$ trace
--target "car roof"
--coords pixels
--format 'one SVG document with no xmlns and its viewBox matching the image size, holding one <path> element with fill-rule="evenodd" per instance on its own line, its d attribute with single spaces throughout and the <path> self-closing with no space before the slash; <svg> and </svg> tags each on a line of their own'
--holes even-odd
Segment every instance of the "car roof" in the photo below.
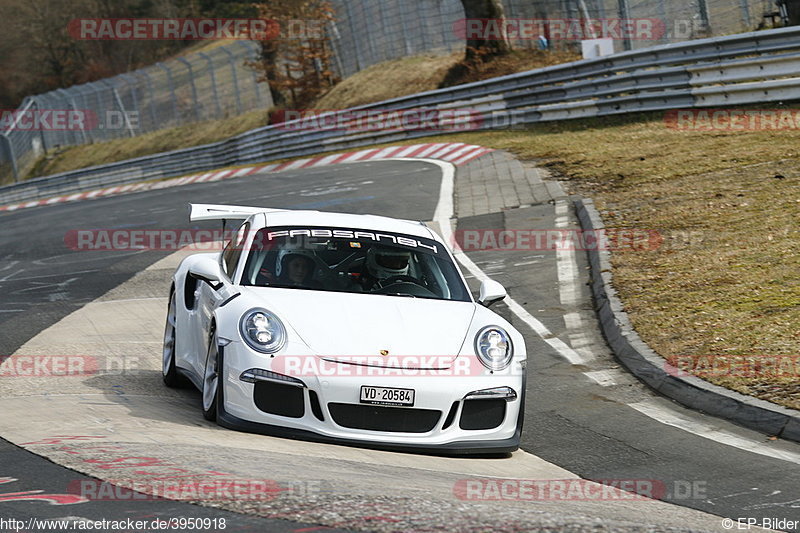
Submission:
<svg viewBox="0 0 800 533">
<path fill-rule="evenodd" d="M 440 240 L 423 222 L 398 219 L 375 215 L 335 213 L 307 210 L 287 210 L 285 211 L 268 211 L 264 212 L 267 227 L 285 226 L 304 226 L 327 227 L 361 229 L 369 231 L 381 231 L 405 234 L 424 238 Z"/>
</svg>

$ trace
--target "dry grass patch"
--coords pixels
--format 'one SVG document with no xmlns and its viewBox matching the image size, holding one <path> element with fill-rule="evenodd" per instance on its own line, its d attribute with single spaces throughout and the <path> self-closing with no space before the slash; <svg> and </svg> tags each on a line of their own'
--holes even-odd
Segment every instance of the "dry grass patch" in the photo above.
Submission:
<svg viewBox="0 0 800 533">
<path fill-rule="evenodd" d="M 383 62 L 371 66 L 343 80 L 334 87 L 315 104 L 316 109 L 344 109 L 435 89 L 442 80 L 448 68 L 459 60 L 463 53 L 442 55 L 420 55 Z"/>
<path fill-rule="evenodd" d="M 383 62 L 364 69 L 339 83 L 316 103 L 316 109 L 343 109 L 437 89 L 444 80 L 449 69 L 463 59 L 463 52 L 444 55 L 420 55 Z M 473 68 L 458 80 L 459 84 L 473 82 L 572 61 L 579 60 L 581 56 L 568 52 L 529 50 L 519 50 Z"/>
<path fill-rule="evenodd" d="M 524 159 L 534 159 L 562 174 L 569 189 L 595 198 L 608 227 L 655 229 L 666 239 L 662 247 L 654 251 L 614 251 L 613 258 L 615 285 L 637 331 L 662 357 L 699 356 L 764 356 L 771 359 L 800 353 L 800 131 L 691 133 L 667 129 L 658 114 L 624 119 L 578 121 L 539 126 L 527 131 L 463 135 L 458 140 L 509 150 Z M 793 408 L 800 408 L 800 362 L 795 359 L 793 376 L 779 375 L 768 365 L 754 372 L 723 371 L 704 375 L 709 381 Z"/>
<path fill-rule="evenodd" d="M 468 71 L 455 83 L 449 85 L 475 82 L 510 74 L 522 72 L 574 61 L 582 59 L 581 55 L 574 52 L 553 50 L 549 51 L 535 50 L 514 50 L 509 54 L 497 57 L 488 62 L 470 66 Z"/>
<path fill-rule="evenodd" d="M 48 175 L 135 158 L 176 149 L 192 147 L 223 140 L 244 132 L 266 125 L 268 121 L 268 112 L 264 110 L 257 110 L 237 116 L 215 121 L 197 123 L 178 127 L 160 130 L 131 138 L 118 139 L 100 143 L 70 147 L 51 152 L 36 165 L 29 173 L 29 177 Z"/>
</svg>

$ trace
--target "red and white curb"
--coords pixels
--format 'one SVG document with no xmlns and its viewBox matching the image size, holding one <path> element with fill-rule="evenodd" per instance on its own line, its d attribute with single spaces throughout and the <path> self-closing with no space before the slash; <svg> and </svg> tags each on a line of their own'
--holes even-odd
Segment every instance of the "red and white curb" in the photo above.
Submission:
<svg viewBox="0 0 800 533">
<path fill-rule="evenodd" d="M 211 182 L 251 175 L 251 174 L 310 168 L 344 163 L 399 158 L 435 159 L 449 162 L 457 166 L 462 166 L 494 150 L 480 146 L 461 143 L 429 143 L 406 146 L 396 146 L 378 149 L 369 149 L 353 152 L 296 160 L 277 164 L 209 172 L 155 182 L 146 182 L 117 186 L 96 190 L 8 205 L 0 207 L 0 212 L 81 200 L 118 195 L 127 193 L 168 188 L 189 184 Z"/>
</svg>

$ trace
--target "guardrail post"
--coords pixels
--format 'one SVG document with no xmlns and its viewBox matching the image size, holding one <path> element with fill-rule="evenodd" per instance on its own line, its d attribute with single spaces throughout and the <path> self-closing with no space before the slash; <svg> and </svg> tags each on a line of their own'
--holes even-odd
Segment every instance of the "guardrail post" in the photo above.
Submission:
<svg viewBox="0 0 800 533">
<path fill-rule="evenodd" d="M 158 125 L 157 116 L 155 109 L 156 102 L 155 101 L 155 92 L 153 83 L 151 78 L 149 74 L 144 70 L 140 70 L 139 74 L 144 77 L 146 83 L 149 90 L 149 112 L 151 121 L 152 129 L 151 131 L 158 129 Z M 143 123 L 140 119 L 140 129 Z"/>
<path fill-rule="evenodd" d="M 106 107 L 101 99 L 100 91 L 96 83 L 92 82 L 93 83 L 86 84 L 87 90 L 91 90 L 91 93 L 94 98 L 95 105 L 94 106 L 94 110 L 97 115 L 98 121 L 98 127 L 94 129 L 93 139 L 97 140 L 98 136 L 102 140 L 107 140 L 109 136 L 108 132 L 104 129 L 99 129 L 99 123 L 103 121 L 102 110 Z"/>
<path fill-rule="evenodd" d="M 205 59 L 208 65 L 209 73 L 211 81 L 211 85 L 214 103 L 216 109 L 216 113 L 215 117 L 218 118 L 222 116 L 221 108 L 218 94 L 216 78 L 214 65 L 212 60 L 206 53 L 202 52 L 198 52 L 197 54 L 204 59 Z"/>
<path fill-rule="evenodd" d="M 162 69 L 167 75 L 167 80 L 169 88 L 171 99 L 173 114 L 173 119 L 177 124 L 179 119 L 179 115 L 178 110 L 174 84 L 171 69 L 167 66 L 160 62 L 155 65 Z"/>
<path fill-rule="evenodd" d="M 122 113 L 125 124 L 129 132 L 130 137 L 134 137 L 135 133 L 129 119 L 128 112 L 124 106 L 118 91 L 115 86 L 113 89 L 113 94 L 120 109 Z"/>
<path fill-rule="evenodd" d="M 752 23 L 750 13 L 748 0 L 740 0 L 740 4 L 742 13 L 742 21 L 744 26 L 748 31 L 751 29 Z"/>
<path fill-rule="evenodd" d="M 0 134 L 0 146 L 2 146 L 4 151 L 7 155 L 7 159 L 11 164 L 14 181 L 14 183 L 19 183 L 19 171 L 12 144 L 9 138 L 6 134 Z"/>
<path fill-rule="evenodd" d="M 239 90 L 238 79 L 236 69 L 236 59 L 234 55 L 227 48 L 227 46 L 222 46 L 218 48 L 223 51 L 229 58 L 230 65 L 232 74 L 232 80 L 234 87 L 234 92 L 236 100 L 237 110 L 237 114 L 241 114 L 242 110 L 241 99 Z"/>
<path fill-rule="evenodd" d="M 365 66 L 363 60 L 359 43 L 359 41 L 354 24 L 354 19 L 351 12 L 350 2 L 346 1 L 343 4 L 345 8 L 347 18 L 350 29 L 351 38 L 355 52 L 356 67 L 354 72 L 360 71 Z"/>
<path fill-rule="evenodd" d="M 261 96 L 261 92 L 259 87 L 258 78 L 257 74 L 255 70 L 251 68 L 252 79 L 257 107 L 263 107 Z M 248 45 L 246 41 L 239 40 L 234 42 L 243 48 L 245 54 L 255 55 L 255 50 Z"/>
<path fill-rule="evenodd" d="M 346 77 L 345 70 L 342 61 L 340 48 L 338 42 L 342 39 L 336 24 L 333 20 L 328 23 L 328 42 L 331 46 L 338 70 L 339 77 L 342 78 Z"/>
<path fill-rule="evenodd" d="M 42 146 L 43 154 L 46 155 L 47 153 L 47 145 L 46 140 L 45 133 L 44 129 L 40 127 L 39 130 L 39 135 Z M 42 110 L 41 109 L 36 99 L 32 99 L 31 107 L 34 107 L 38 111 Z"/>
<path fill-rule="evenodd" d="M 86 125 L 84 122 L 80 130 L 83 140 L 83 145 L 88 143 L 86 131 Z M 69 99 L 69 103 L 74 112 L 78 113 L 78 109 L 74 99 L 70 95 Z"/>
<path fill-rule="evenodd" d="M 195 119 L 199 122 L 201 120 L 200 113 L 198 97 L 195 82 L 192 65 L 189 61 L 182 57 L 178 57 L 177 60 L 182 63 L 187 67 L 189 75 L 189 80 L 194 104 L 193 108 L 194 108 Z"/>
<path fill-rule="evenodd" d="M 136 115 L 137 125 L 141 128 L 140 109 L 139 100 L 137 95 L 138 85 L 135 78 L 133 78 L 128 74 L 120 74 L 118 77 L 123 80 L 126 84 L 130 93 L 134 109 L 133 111 Z"/>
<path fill-rule="evenodd" d="M 89 111 L 88 101 L 86 96 L 83 90 L 82 86 L 76 86 L 72 88 L 81 96 L 83 102 L 82 109 L 83 113 Z M 87 130 L 84 123 L 83 135 L 85 140 L 88 134 L 89 142 L 94 143 L 95 141 L 95 132 L 91 129 Z"/>
<path fill-rule="evenodd" d="M 61 146 L 73 145 L 78 144 L 77 139 L 77 134 L 73 129 L 69 129 L 62 132 L 62 141 Z M 70 107 L 74 112 L 75 107 L 69 92 L 64 89 L 57 89 L 53 92 L 62 96 L 61 97 L 65 108 Z"/>
<path fill-rule="evenodd" d="M 625 21 L 629 20 L 630 16 L 630 11 L 629 9 L 628 0 L 618 0 L 619 12 L 619 16 L 621 20 Z M 624 50 L 631 50 L 632 46 L 630 37 L 628 36 L 627 31 L 623 39 Z"/>
<path fill-rule="evenodd" d="M 708 6 L 706 0 L 698 0 L 698 8 L 700 19 L 703 25 L 703 31 L 707 33 L 710 29 L 710 22 Z"/>
</svg>

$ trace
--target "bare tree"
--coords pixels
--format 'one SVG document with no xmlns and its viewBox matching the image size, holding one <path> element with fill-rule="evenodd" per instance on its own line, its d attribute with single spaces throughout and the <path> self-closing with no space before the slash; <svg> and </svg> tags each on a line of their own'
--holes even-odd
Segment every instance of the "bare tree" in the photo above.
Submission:
<svg viewBox="0 0 800 533">
<path fill-rule="evenodd" d="M 467 39 L 465 57 L 449 69 L 439 87 L 444 88 L 462 83 L 466 75 L 476 69 L 482 64 L 500 56 L 510 53 L 511 47 L 504 30 L 505 15 L 502 0 L 461 0 L 467 22 L 465 28 Z M 483 23 L 476 25 L 480 29 L 478 36 L 468 29 L 471 27 L 470 21 L 480 20 Z"/>
<path fill-rule="evenodd" d="M 281 106 L 288 100 L 293 107 L 302 107 L 312 103 L 336 82 L 331 66 L 333 53 L 328 44 L 325 32 L 326 25 L 334 19 L 334 10 L 329 2 L 322 0 L 271 0 L 267 3 L 257 4 L 260 17 L 275 22 L 275 32 L 260 40 L 261 50 L 259 61 L 250 64 L 261 73 L 261 80 L 268 82 L 275 104 Z"/>
<path fill-rule="evenodd" d="M 461 0 L 466 20 L 476 20 L 493 21 L 492 27 L 497 27 L 499 31 L 488 31 L 479 36 L 473 35 L 468 35 L 465 60 L 470 61 L 478 60 L 485 61 L 495 56 L 507 54 L 511 48 L 503 30 L 505 18 L 504 8 L 501 0 Z"/>
</svg>

